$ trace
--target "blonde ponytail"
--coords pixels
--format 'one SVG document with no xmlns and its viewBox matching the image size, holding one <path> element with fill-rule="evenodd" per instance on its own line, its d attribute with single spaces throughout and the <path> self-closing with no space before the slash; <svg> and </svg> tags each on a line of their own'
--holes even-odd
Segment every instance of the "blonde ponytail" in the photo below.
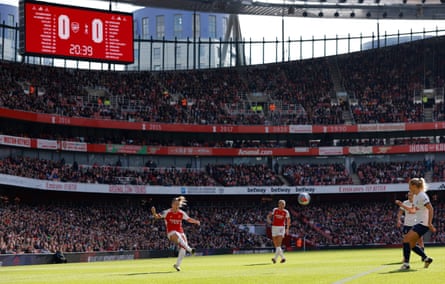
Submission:
<svg viewBox="0 0 445 284">
<path fill-rule="evenodd" d="M 179 208 L 180 208 L 187 205 L 187 201 L 185 197 L 184 196 L 181 196 L 174 198 L 174 201 L 179 201 Z"/>
<path fill-rule="evenodd" d="M 412 178 L 409 182 L 410 185 L 414 185 L 419 188 L 423 191 L 426 192 L 428 190 L 428 186 L 423 177 L 419 178 Z"/>
</svg>

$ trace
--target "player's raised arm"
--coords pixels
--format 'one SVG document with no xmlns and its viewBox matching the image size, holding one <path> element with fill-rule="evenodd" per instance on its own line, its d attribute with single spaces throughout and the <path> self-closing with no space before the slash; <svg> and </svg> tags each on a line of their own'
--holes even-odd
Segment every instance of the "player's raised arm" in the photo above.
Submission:
<svg viewBox="0 0 445 284">
<path fill-rule="evenodd" d="M 188 218 L 186 221 L 190 223 L 195 224 L 199 226 L 200 226 L 200 221 L 196 219 L 192 218 Z"/>
<path fill-rule="evenodd" d="M 402 222 L 401 218 L 404 212 L 403 210 L 399 208 L 397 215 L 396 222 L 397 222 L 396 224 L 397 228 L 400 228 L 402 226 Z"/>
<path fill-rule="evenodd" d="M 153 216 L 155 219 L 159 219 L 163 217 L 158 213 L 157 214 L 156 209 L 153 205 L 153 207 L 151 207 L 151 212 Z"/>
<path fill-rule="evenodd" d="M 395 204 L 402 208 L 404 208 L 407 212 L 412 214 L 416 213 L 416 209 L 413 207 L 409 207 L 403 204 L 403 202 L 399 200 L 397 200 L 396 199 Z"/>
</svg>

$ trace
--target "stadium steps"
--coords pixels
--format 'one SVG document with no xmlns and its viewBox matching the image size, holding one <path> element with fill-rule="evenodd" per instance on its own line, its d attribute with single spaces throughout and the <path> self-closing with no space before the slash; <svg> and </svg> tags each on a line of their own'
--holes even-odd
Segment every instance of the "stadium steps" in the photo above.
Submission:
<svg viewBox="0 0 445 284">
<path fill-rule="evenodd" d="M 426 182 L 428 183 L 432 181 L 433 173 L 432 171 L 426 171 L 424 177 Z"/>
<path fill-rule="evenodd" d="M 345 89 L 343 88 L 340 70 L 339 70 L 336 59 L 335 57 L 327 57 L 326 59 L 332 83 L 333 83 L 334 93 L 336 94 L 340 92 L 345 92 Z"/>
<path fill-rule="evenodd" d="M 424 121 L 427 122 L 432 122 L 433 120 L 433 109 L 431 108 L 424 108 L 423 112 L 424 116 Z"/>
<path fill-rule="evenodd" d="M 355 173 L 351 173 L 350 175 L 353 183 L 354 185 L 358 185 L 361 184 L 359 176 Z"/>
<path fill-rule="evenodd" d="M 327 57 L 326 60 L 334 90 L 333 95 L 331 98 L 331 104 L 335 104 L 337 105 L 342 102 L 349 101 L 349 97 L 344 87 L 343 86 L 341 73 L 337 63 L 337 57 Z M 342 113 L 342 118 L 346 124 L 350 125 L 353 124 L 353 119 L 351 111 L 348 107 Z"/>
<path fill-rule="evenodd" d="M 288 181 L 281 175 L 277 175 L 278 178 L 282 181 L 285 186 L 289 186 L 290 185 Z"/>
</svg>

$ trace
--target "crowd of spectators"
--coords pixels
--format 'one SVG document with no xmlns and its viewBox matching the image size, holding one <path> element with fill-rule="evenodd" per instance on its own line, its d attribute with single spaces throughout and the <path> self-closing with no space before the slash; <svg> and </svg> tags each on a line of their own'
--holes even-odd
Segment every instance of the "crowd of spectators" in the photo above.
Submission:
<svg viewBox="0 0 445 284">
<path fill-rule="evenodd" d="M 386 184 L 407 183 L 411 177 L 424 177 L 427 170 L 427 166 L 426 161 L 404 161 L 402 162 L 372 162 L 359 164 L 357 168 L 357 174 L 360 180 L 361 184 Z"/>
<path fill-rule="evenodd" d="M 0 106 L 9 108 L 42 113 L 56 113 L 61 115 L 133 121 L 198 124 L 273 124 L 277 125 L 298 124 L 345 124 L 343 112 L 350 112 L 353 116 L 352 123 L 415 122 L 423 121 L 424 117 L 422 103 L 414 103 L 413 94 L 424 88 L 443 88 L 443 69 L 434 70 L 426 63 L 434 61 L 443 62 L 443 51 L 435 49 L 438 39 L 420 41 L 340 56 L 336 60 L 342 85 L 355 102 L 343 101 L 336 103 L 335 91 L 330 65 L 326 59 L 314 59 L 252 67 L 243 67 L 212 70 L 201 70 L 158 72 L 119 72 L 76 70 L 5 62 L 0 62 L 0 80 L 4 82 L 0 88 Z M 246 97 L 250 94 L 259 94 L 263 99 L 261 111 L 252 110 L 252 105 Z M 434 106 L 434 120 L 443 118 L 443 108 Z M 429 55 L 431 60 L 418 55 L 435 48 Z M 274 104 L 273 110 L 267 107 Z"/>
<path fill-rule="evenodd" d="M 396 228 L 396 218 L 397 208 L 392 202 L 356 201 L 349 200 L 346 202 L 328 202 L 314 206 L 307 206 L 302 209 L 301 213 L 304 218 L 305 222 L 310 223 L 311 227 L 317 228 L 320 233 L 316 235 L 315 242 L 319 245 L 327 245 L 356 246 L 368 244 L 400 244 L 402 237 L 400 229 Z"/>
<path fill-rule="evenodd" d="M 0 200 L 0 254 L 40 253 L 53 253 L 58 250 L 65 252 L 116 251 L 123 250 L 155 250 L 172 249 L 172 245 L 166 237 L 164 223 L 151 218 L 150 207 L 155 204 L 159 210 L 166 209 L 150 200 L 126 199 L 104 199 L 90 198 L 70 200 L 21 200 L 17 198 L 9 200 L 5 195 Z M 294 238 L 304 238 L 308 244 L 318 247 L 335 245 L 346 246 L 379 245 L 399 245 L 402 239 L 401 229 L 396 227 L 396 216 L 398 209 L 391 200 L 385 201 L 335 201 L 317 202 L 303 208 L 289 202 L 287 208 L 291 211 L 292 221 L 290 233 Z M 247 225 L 265 226 L 267 213 L 276 205 L 245 200 L 241 206 L 235 202 L 230 206 L 224 205 L 214 200 L 211 205 L 208 201 L 185 208 L 189 215 L 201 221 L 201 226 L 192 225 L 185 223 L 185 230 L 191 245 L 199 249 L 216 248 L 257 248 L 272 247 L 272 242 L 267 236 L 249 231 Z M 430 195 L 435 209 L 435 225 L 439 232 L 431 236 L 431 242 L 445 243 L 444 226 L 445 208 L 443 203 L 438 202 L 436 196 Z"/>
<path fill-rule="evenodd" d="M 425 61 L 421 55 L 430 48 L 428 40 L 338 57 L 337 62 L 344 87 L 355 103 L 331 104 L 335 93 L 327 59 L 318 59 L 251 67 L 179 72 L 111 72 L 68 69 L 0 62 L 0 106 L 32 112 L 58 114 L 65 116 L 166 123 L 274 125 L 303 124 L 344 124 L 344 112 L 351 112 L 355 123 L 417 122 L 424 120 L 423 106 L 413 101 L 413 93 L 424 88 L 444 88 L 444 69 L 433 70 L 426 62 L 437 60 L 437 66 L 445 66 L 443 50 L 430 53 L 435 59 Z M 3 197 L 0 201 L 0 253 L 52 252 L 59 250 L 70 252 L 152 249 L 164 249 L 172 247 L 165 236 L 163 225 L 150 218 L 148 208 L 130 200 L 115 202 L 82 201 L 78 202 L 24 202 Z M 130 168 L 113 165 L 81 165 L 34 158 L 8 157 L 0 160 L 0 173 L 45 180 L 68 182 L 178 186 L 234 186 L 329 185 L 352 184 L 351 175 L 343 164 L 291 164 L 282 166 L 280 173 L 264 165 L 226 164 L 207 165 L 205 169 L 161 168 L 154 166 Z M 391 202 L 330 203 L 300 208 L 290 206 L 294 218 L 291 233 L 297 236 L 305 236 L 312 244 L 321 245 L 400 244 L 401 232 L 394 226 L 396 210 Z M 263 236 L 253 235 L 239 226 L 245 224 L 263 224 L 268 210 L 262 207 L 204 206 L 190 208 L 190 215 L 202 220 L 202 227 L 187 227 L 190 242 L 200 248 L 238 248 L 271 246 L 271 241 Z M 289 147 L 318 145 L 329 146 L 359 146 L 425 144 L 432 143 L 432 138 L 361 139 L 329 140 L 317 142 L 303 141 L 259 141 L 255 140 L 217 141 L 196 138 L 182 141 L 122 135 L 73 137 L 69 131 L 62 134 L 49 131 L 45 134 L 37 133 L 38 138 L 61 139 L 92 143 L 226 147 Z M 432 181 L 445 181 L 445 163 L 440 161 L 426 167 L 424 161 L 406 161 L 402 162 L 375 162 L 359 164 L 356 170 L 361 184 L 406 183 L 410 177 L 425 176 L 426 171 L 432 170 Z M 270 103 L 276 103 L 277 110 L 268 109 L 266 104 L 261 112 L 237 108 L 245 99 L 245 94 L 260 93 Z M 436 203 L 435 208 L 439 233 L 433 235 L 433 241 L 444 243 L 444 204 Z M 433 120 L 439 121 L 445 118 L 443 104 L 435 104 L 433 108 Z M 29 137 L 30 132 L 2 128 L 3 133 Z M 285 112 L 280 110 L 282 106 L 295 106 Z M 439 143 L 445 143 L 445 138 L 439 137 Z"/>
<path fill-rule="evenodd" d="M 273 168 L 263 164 L 208 164 L 203 168 L 182 168 L 158 166 L 154 161 L 148 161 L 144 167 L 124 167 L 118 163 L 103 165 L 96 164 L 90 165 L 80 165 L 76 162 L 70 163 L 65 163 L 64 159 L 57 161 L 27 157 L 10 157 L 0 158 L 0 173 L 17 176 L 44 180 L 79 183 L 100 184 L 121 184 L 144 185 L 173 186 L 213 186 L 218 185 L 227 187 L 240 186 L 320 186 L 354 184 L 352 175 L 345 165 L 340 163 L 294 163 L 281 165 L 276 164 Z M 360 184 L 389 184 L 404 183 L 413 177 L 425 177 L 427 172 L 431 172 L 432 182 L 445 181 L 445 162 L 432 160 L 409 161 L 366 162 L 355 165 L 352 171 L 357 174 Z"/>
<path fill-rule="evenodd" d="M 424 70 L 431 67 L 426 64 L 424 56 L 417 56 L 423 53 L 426 47 L 419 42 L 407 45 L 400 45 L 357 53 L 339 58 L 338 63 L 343 78 L 342 82 L 347 92 L 355 97 L 358 103 L 350 105 L 355 123 L 421 122 L 424 118 L 422 103 L 415 103 L 414 94 L 425 88 L 433 88 L 425 85 L 425 72 L 433 70 Z M 433 86 L 438 89 L 444 86 L 437 82 Z"/>
<path fill-rule="evenodd" d="M 142 167 L 122 167 L 118 165 L 78 165 L 77 161 L 72 164 L 65 163 L 63 159 L 59 161 L 25 157 L 7 157 L 0 160 L 0 173 L 36 179 L 67 182 L 102 184 L 123 184 L 146 185 L 175 186 L 213 186 L 217 184 L 225 186 L 272 186 L 283 185 L 283 183 L 276 175 L 272 169 L 264 165 L 249 165 L 245 164 L 233 165 L 229 164 L 217 165 L 207 165 L 205 170 L 198 169 L 176 168 L 159 168 L 154 166 Z"/>
<path fill-rule="evenodd" d="M 4 196 L 0 202 L 0 253 L 53 253 L 58 250 L 65 252 L 115 251 L 124 250 L 142 250 L 169 249 L 172 245 L 167 239 L 163 222 L 157 221 L 151 216 L 150 207 L 144 206 L 140 201 L 130 200 L 93 201 L 89 200 L 69 201 L 55 201 L 25 202 L 18 200 L 9 200 Z M 262 247 L 270 245 L 270 241 L 265 237 L 252 234 L 239 225 L 257 223 L 264 223 L 264 219 L 257 215 L 260 211 L 253 211 L 249 213 L 247 209 L 237 208 L 218 208 L 204 207 L 198 209 L 190 209 L 189 214 L 201 220 L 202 224 L 200 227 L 185 224 L 190 243 L 199 248 L 239 248 Z"/>
<path fill-rule="evenodd" d="M 210 176 L 214 177 L 216 181 L 220 184 L 224 186 L 279 186 L 285 184 L 281 180 L 275 173 L 273 169 L 262 164 L 256 165 L 236 164 L 227 164 L 223 165 L 207 165 L 206 170 Z"/>
<path fill-rule="evenodd" d="M 86 183 L 95 184 L 122 184 L 145 185 L 180 186 L 211 186 L 215 185 L 214 179 L 201 170 L 181 168 L 164 168 L 142 167 L 133 168 L 114 165 L 78 165 L 77 161 L 72 164 L 64 163 L 63 159 L 59 161 L 25 157 L 8 157 L 0 160 L 0 173 L 36 179 L 66 182 Z"/>
<path fill-rule="evenodd" d="M 443 181 L 445 178 L 445 161 L 434 161 L 434 163 L 432 163 L 432 181 L 435 182 Z"/>
<path fill-rule="evenodd" d="M 287 180 L 290 185 L 294 186 L 317 185 L 330 185 L 353 184 L 351 176 L 345 166 L 345 165 L 337 163 L 329 164 L 320 164 L 300 163 L 298 164 L 287 164 L 282 166 L 282 173 L 283 177 Z"/>
</svg>

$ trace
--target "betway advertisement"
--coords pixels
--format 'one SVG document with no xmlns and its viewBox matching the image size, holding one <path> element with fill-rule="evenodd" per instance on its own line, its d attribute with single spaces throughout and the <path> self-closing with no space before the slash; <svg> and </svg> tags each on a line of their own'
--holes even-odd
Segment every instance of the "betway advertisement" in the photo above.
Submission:
<svg viewBox="0 0 445 284">
<path fill-rule="evenodd" d="M 406 184 L 387 184 L 365 185 L 349 185 L 327 186 L 286 186 L 270 187 L 266 186 L 228 187 L 218 186 L 206 187 L 172 186 L 129 185 L 119 185 L 97 184 L 75 183 L 34 179 L 9 175 L 0 174 L 0 184 L 30 189 L 65 192 L 101 193 L 112 194 L 127 194 L 150 195 L 294 195 L 304 191 L 313 194 L 331 194 L 364 193 L 406 192 Z M 443 183 L 429 183 L 429 190 L 445 190 L 445 182 Z"/>
</svg>

